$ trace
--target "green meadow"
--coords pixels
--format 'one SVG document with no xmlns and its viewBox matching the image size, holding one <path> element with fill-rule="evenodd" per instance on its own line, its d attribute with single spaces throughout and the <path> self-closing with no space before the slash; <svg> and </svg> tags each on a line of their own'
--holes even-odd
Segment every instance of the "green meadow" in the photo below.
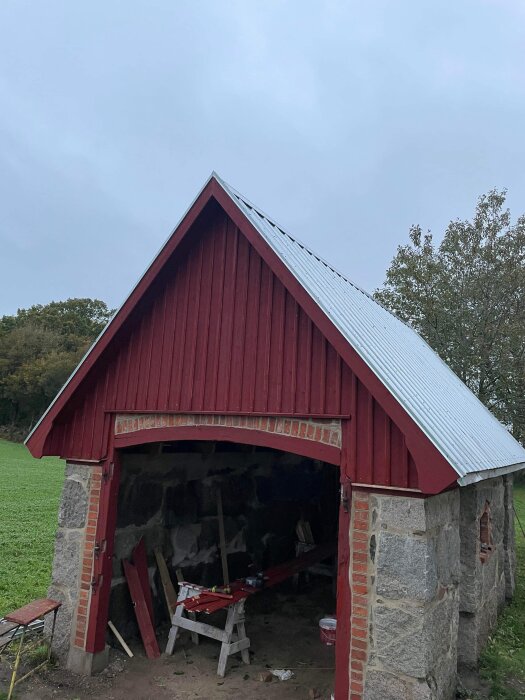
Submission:
<svg viewBox="0 0 525 700">
<path fill-rule="evenodd" d="M 0 616 L 38 597 L 45 597 L 50 581 L 54 539 L 57 526 L 57 517 L 60 493 L 64 476 L 64 462 L 55 458 L 33 459 L 24 445 L 0 440 Z"/>
</svg>

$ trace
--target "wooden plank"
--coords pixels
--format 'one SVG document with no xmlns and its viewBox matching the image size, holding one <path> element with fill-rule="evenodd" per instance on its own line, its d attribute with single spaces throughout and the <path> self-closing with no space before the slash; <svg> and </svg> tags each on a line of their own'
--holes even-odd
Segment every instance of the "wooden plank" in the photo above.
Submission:
<svg viewBox="0 0 525 700">
<path fill-rule="evenodd" d="M 222 630 L 206 623 L 195 621 L 186 617 L 182 617 L 176 620 L 176 626 L 214 639 L 220 641 L 227 641 L 227 634 Z"/>
<path fill-rule="evenodd" d="M 175 612 L 177 604 L 177 595 L 168 571 L 167 565 L 161 552 L 158 548 L 154 548 L 154 552 L 163 588 L 166 603 L 170 620 Z"/>
<path fill-rule="evenodd" d="M 155 621 L 154 619 L 152 595 L 149 580 L 147 561 L 147 557 L 144 538 L 142 536 L 132 552 L 132 559 L 137 571 L 140 580 L 149 614 L 153 625 Z"/>
<path fill-rule="evenodd" d="M 219 528 L 220 548 L 223 578 L 225 588 L 229 587 L 229 575 L 227 557 L 224 520 L 221 489 L 217 488 L 217 508 Z"/>
<path fill-rule="evenodd" d="M 328 543 L 317 546 L 296 558 L 271 568 L 264 572 L 264 587 L 267 588 L 276 585 L 298 573 L 328 558 L 336 553 L 337 549 L 336 543 Z M 181 603 L 185 609 L 194 613 L 201 612 L 209 614 L 230 606 L 245 598 L 258 592 L 260 589 L 246 586 L 242 578 L 231 583 L 232 594 L 230 598 L 215 595 L 211 590 L 189 597 Z"/>
<path fill-rule="evenodd" d="M 111 620 L 108 620 L 108 625 L 111 630 L 119 642 L 126 653 L 130 658 L 133 658 L 133 654 L 129 647 Z"/>
<path fill-rule="evenodd" d="M 153 627 L 151 619 L 144 596 L 142 585 L 136 568 L 132 563 L 127 560 L 123 560 L 124 573 L 129 587 L 141 636 L 145 649 L 147 658 L 156 658 L 160 656 L 160 652 Z"/>
</svg>

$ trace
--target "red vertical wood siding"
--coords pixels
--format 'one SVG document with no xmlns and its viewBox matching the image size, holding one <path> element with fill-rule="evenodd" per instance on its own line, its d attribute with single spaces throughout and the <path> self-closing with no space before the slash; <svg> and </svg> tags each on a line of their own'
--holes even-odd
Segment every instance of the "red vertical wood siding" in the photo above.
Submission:
<svg viewBox="0 0 525 700">
<path fill-rule="evenodd" d="M 78 459 L 99 459 L 105 456 L 112 411 L 215 412 L 350 416 L 347 476 L 354 482 L 406 487 L 417 487 L 416 470 L 401 433 L 238 229 L 219 207 L 212 205 L 198 219 L 188 237 L 189 243 L 170 260 L 127 322 L 83 382 L 75 396 L 58 417 L 47 440 L 44 452 Z"/>
</svg>

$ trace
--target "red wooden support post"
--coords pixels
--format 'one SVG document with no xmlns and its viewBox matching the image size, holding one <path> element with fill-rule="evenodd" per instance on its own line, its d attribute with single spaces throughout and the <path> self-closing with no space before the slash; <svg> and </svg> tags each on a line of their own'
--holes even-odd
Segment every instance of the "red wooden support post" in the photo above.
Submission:
<svg viewBox="0 0 525 700">
<path fill-rule="evenodd" d="M 347 700 L 349 692 L 350 643 L 351 621 L 351 593 L 349 575 L 350 547 L 349 541 L 350 529 L 351 484 L 344 475 L 344 468 L 341 468 L 341 495 L 339 517 L 338 546 L 337 604 L 337 630 L 335 655 L 336 659 L 335 700 Z"/>
<path fill-rule="evenodd" d="M 113 449 L 112 440 L 108 455 L 104 463 L 99 506 L 96 536 L 96 546 L 93 573 L 93 577 L 86 642 L 86 651 L 95 654 L 104 650 L 110 598 L 112 573 L 112 561 L 114 546 L 114 539 L 117 517 L 118 494 L 120 478 L 120 460 L 118 451 Z"/>
</svg>

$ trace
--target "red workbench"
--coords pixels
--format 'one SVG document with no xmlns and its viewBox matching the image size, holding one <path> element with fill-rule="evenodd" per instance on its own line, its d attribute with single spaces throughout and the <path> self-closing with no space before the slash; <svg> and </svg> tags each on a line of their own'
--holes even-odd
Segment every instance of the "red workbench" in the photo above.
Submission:
<svg viewBox="0 0 525 700">
<path fill-rule="evenodd" d="M 336 543 L 328 543 L 314 548 L 294 559 L 266 570 L 263 574 L 264 588 L 248 587 L 242 578 L 230 584 L 230 594 L 210 590 L 198 585 L 186 582 L 180 583 L 176 610 L 173 616 L 166 651 L 168 655 L 172 654 L 179 629 L 185 629 L 191 632 L 194 643 L 198 643 L 198 635 L 203 635 L 222 642 L 217 672 L 220 677 L 225 675 L 227 660 L 230 655 L 240 652 L 244 663 L 249 664 L 249 653 L 250 639 L 246 636 L 245 625 L 244 606 L 247 598 L 265 589 L 276 585 L 320 562 L 334 555 L 336 551 Z M 196 620 L 196 613 L 210 614 L 224 608 L 228 611 L 224 629 Z"/>
</svg>

